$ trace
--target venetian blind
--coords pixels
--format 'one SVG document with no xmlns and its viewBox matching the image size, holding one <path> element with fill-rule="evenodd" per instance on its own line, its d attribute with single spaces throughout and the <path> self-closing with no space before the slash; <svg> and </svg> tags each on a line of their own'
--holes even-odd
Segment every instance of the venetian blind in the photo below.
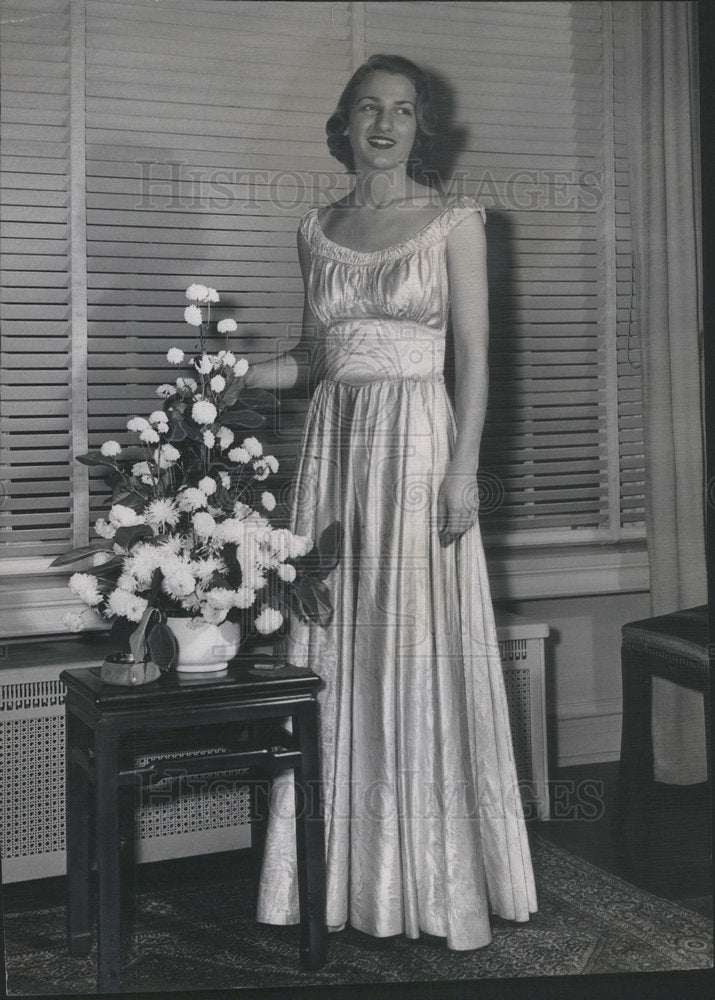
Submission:
<svg viewBox="0 0 715 1000">
<path fill-rule="evenodd" d="M 93 447 L 110 436 L 124 443 L 127 412 L 145 414 L 158 405 L 154 387 L 178 374 L 167 367 L 165 355 L 171 345 L 193 352 L 196 342 L 183 320 L 184 290 L 193 280 L 218 288 L 222 300 L 214 316 L 231 316 L 240 324 L 237 335 L 210 343 L 210 350 L 227 347 L 256 361 L 282 351 L 298 338 L 302 307 L 302 284 L 296 251 L 297 220 L 320 196 L 318 185 L 332 192 L 345 181 L 324 144 L 324 124 L 350 71 L 350 8 L 346 3 L 230 3 L 191 0 L 114 2 L 87 0 L 86 45 L 88 353 L 89 434 Z M 269 447 L 282 461 L 283 484 L 290 480 L 304 402 L 286 399 Z M 94 480 L 93 508 L 103 501 L 101 480 Z"/>
<path fill-rule="evenodd" d="M 617 412 L 609 391 L 609 352 L 616 352 L 609 317 L 615 307 L 615 286 L 609 301 L 609 261 L 607 234 L 615 213 L 627 199 L 627 178 L 620 172 L 618 203 L 608 189 L 609 116 L 603 113 L 609 95 L 604 78 L 603 5 L 596 3 L 457 3 L 443 4 L 366 3 L 367 52 L 395 52 L 413 59 L 447 82 L 445 108 L 452 104 L 454 119 L 463 131 L 455 144 L 452 189 L 476 196 L 486 207 L 490 268 L 490 401 L 481 454 L 482 526 L 486 536 L 547 530 L 563 536 L 597 537 L 617 534 L 619 511 L 613 509 L 613 481 L 619 477 Z M 626 398 L 623 394 L 621 438 L 625 477 L 630 468 L 625 458 L 636 424 L 626 430 Z M 637 374 L 620 369 L 619 389 L 634 396 Z M 619 218 L 620 251 L 629 252 L 628 235 Z"/>
<path fill-rule="evenodd" d="M 0 353 L 0 557 L 19 559 L 61 552 L 71 539 L 70 256 L 69 136 L 70 122 L 70 37 L 69 0 L 5 0 L 1 6 L 0 65 L 2 151 L 0 155 L 0 210 L 2 217 L 0 276 L 0 307 L 3 315 Z"/>
</svg>

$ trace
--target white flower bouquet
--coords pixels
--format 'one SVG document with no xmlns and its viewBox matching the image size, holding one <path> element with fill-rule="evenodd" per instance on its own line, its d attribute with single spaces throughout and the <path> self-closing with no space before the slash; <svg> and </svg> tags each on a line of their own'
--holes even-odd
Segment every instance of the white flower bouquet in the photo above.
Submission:
<svg viewBox="0 0 715 1000">
<path fill-rule="evenodd" d="M 264 453 L 262 443 L 252 434 L 238 441 L 237 431 L 251 431 L 265 423 L 264 411 L 277 405 L 274 395 L 242 384 L 249 362 L 224 349 L 213 355 L 205 350 L 211 305 L 220 301 L 216 290 L 194 283 L 187 290 L 186 322 L 199 331 L 198 353 L 190 360 L 192 372 L 156 388 L 162 404 L 146 418 L 133 416 L 126 427 L 139 437 L 138 452 L 124 456 L 119 442 L 108 440 L 97 450 L 79 458 L 85 465 L 102 467 L 112 491 L 108 516 L 95 521 L 96 540 L 55 559 L 53 566 L 85 561 L 89 567 L 69 577 L 70 591 L 109 620 L 135 625 L 130 643 L 136 661 L 150 658 L 164 670 L 176 664 L 177 644 L 170 627 L 171 615 L 199 618 L 214 625 L 233 620 L 267 635 L 279 629 L 290 611 L 304 619 L 327 625 L 333 614 L 325 577 L 337 564 L 342 537 L 339 524 L 329 526 L 314 547 L 312 539 L 272 525 L 267 515 L 277 506 L 274 494 L 265 488 L 265 480 L 279 469 L 276 457 Z M 227 335 L 238 329 L 235 320 L 226 318 L 216 323 L 217 333 Z M 168 363 L 178 365 L 186 361 L 184 351 L 174 346 L 167 352 Z M 73 629 L 80 624 L 76 618 L 66 623 Z"/>
</svg>

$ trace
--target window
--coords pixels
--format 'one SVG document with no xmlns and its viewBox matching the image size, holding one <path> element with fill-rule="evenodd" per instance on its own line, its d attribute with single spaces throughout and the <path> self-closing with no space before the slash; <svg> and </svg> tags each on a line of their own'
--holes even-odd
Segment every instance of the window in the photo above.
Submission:
<svg viewBox="0 0 715 1000">
<path fill-rule="evenodd" d="M 455 119 L 464 129 L 453 166 L 452 190 L 476 195 L 487 207 L 490 256 L 492 334 L 490 407 L 482 452 L 482 526 L 487 542 L 519 547 L 643 538 L 643 455 L 628 194 L 630 180 L 625 152 L 624 26 L 618 3 L 224 3 L 207 0 L 4 0 L 2 12 L 2 374 L 2 461 L 6 495 L 0 511 L 0 564 L 6 572 L 44 573 L 53 554 L 85 540 L 105 498 L 103 483 L 71 458 L 111 437 L 123 440 L 127 416 L 154 408 L 169 345 L 192 347 L 182 320 L 183 290 L 193 279 L 216 286 L 223 295 L 219 312 L 237 319 L 242 353 L 265 358 L 296 339 L 303 293 L 295 250 L 296 221 L 308 207 L 338 196 L 350 181 L 324 147 L 324 123 L 352 69 L 374 51 L 394 51 L 416 60 L 450 85 Z M 304 403 L 286 400 L 276 449 L 289 479 Z"/>
</svg>

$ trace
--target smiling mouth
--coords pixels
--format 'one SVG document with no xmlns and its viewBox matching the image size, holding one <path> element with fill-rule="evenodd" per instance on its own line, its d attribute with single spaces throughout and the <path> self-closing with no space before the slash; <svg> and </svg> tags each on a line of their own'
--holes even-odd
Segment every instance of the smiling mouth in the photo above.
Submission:
<svg viewBox="0 0 715 1000">
<path fill-rule="evenodd" d="M 374 136 L 368 137 L 368 143 L 375 148 L 382 149 L 388 149 L 395 145 L 395 140 L 386 137 Z"/>
</svg>

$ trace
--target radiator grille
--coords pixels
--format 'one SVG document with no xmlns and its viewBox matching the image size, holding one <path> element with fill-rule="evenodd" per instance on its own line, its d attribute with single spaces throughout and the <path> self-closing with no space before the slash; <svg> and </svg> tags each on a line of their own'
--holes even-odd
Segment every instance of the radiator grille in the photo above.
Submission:
<svg viewBox="0 0 715 1000">
<path fill-rule="evenodd" d="M 0 836 L 4 882 L 62 874 L 65 870 L 64 735 L 64 693 L 58 677 L 61 668 L 39 667 L 19 670 L 5 669 L 0 687 L 0 733 L 2 740 Z M 137 860 L 154 860 L 246 846 L 250 843 L 250 805 L 248 789 L 239 787 L 236 771 L 189 780 L 206 782 L 186 794 L 173 795 L 168 780 L 145 792 L 145 799 L 136 814 Z M 519 782 L 533 780 L 532 695 L 530 657 L 538 654 L 536 641 L 525 639 L 499 642 Z"/>
</svg>

